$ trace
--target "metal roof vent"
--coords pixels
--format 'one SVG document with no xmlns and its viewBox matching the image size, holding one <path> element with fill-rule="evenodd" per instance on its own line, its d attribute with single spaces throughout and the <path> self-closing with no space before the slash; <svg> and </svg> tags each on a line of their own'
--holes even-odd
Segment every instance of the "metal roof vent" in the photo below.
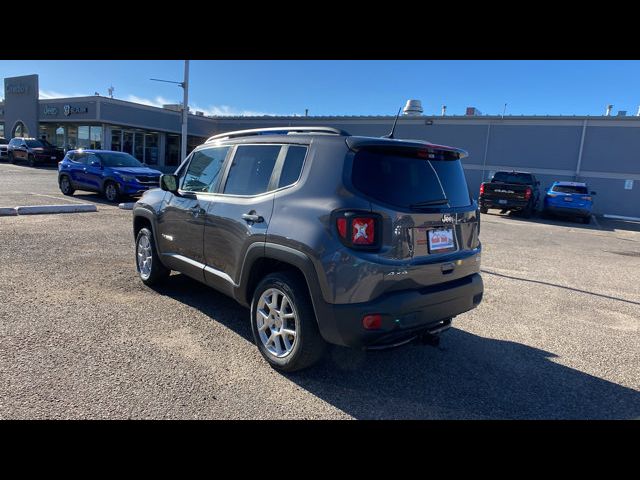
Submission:
<svg viewBox="0 0 640 480">
<path fill-rule="evenodd" d="M 411 99 L 407 100 L 406 104 L 403 110 L 404 115 L 423 115 L 423 110 L 422 105 L 420 100 Z"/>
</svg>

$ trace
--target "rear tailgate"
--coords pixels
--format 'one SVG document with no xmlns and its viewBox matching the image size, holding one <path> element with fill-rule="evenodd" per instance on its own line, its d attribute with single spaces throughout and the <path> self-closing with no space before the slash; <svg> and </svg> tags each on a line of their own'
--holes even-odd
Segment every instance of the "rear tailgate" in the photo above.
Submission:
<svg viewBox="0 0 640 480">
<path fill-rule="evenodd" d="M 484 191 L 483 198 L 489 200 L 505 199 L 509 201 L 526 201 L 526 190 L 532 187 L 521 184 L 511 184 L 496 182 L 484 183 Z"/>
<path fill-rule="evenodd" d="M 381 263 L 386 291 L 425 287 L 459 279 L 479 271 L 479 250 L 477 206 L 470 196 L 461 162 L 453 149 L 444 151 L 444 155 L 439 154 L 444 147 L 419 145 L 413 148 L 400 151 L 390 149 L 366 148 L 359 151 L 354 159 L 352 178 L 353 186 L 369 198 L 372 211 L 381 214 L 383 218 L 383 243 L 381 251 L 363 254 L 369 261 Z"/>
</svg>

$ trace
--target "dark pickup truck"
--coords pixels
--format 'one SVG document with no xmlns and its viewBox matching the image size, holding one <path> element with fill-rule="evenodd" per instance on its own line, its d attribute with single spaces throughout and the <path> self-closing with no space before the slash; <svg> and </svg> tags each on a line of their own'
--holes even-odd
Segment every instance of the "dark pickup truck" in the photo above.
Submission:
<svg viewBox="0 0 640 480">
<path fill-rule="evenodd" d="M 538 187 L 540 183 L 533 174 L 527 172 L 505 171 L 498 171 L 494 175 L 490 182 L 480 184 L 479 201 L 480 209 L 482 213 L 487 213 L 489 208 L 496 208 L 501 209 L 503 213 L 507 211 L 521 211 L 525 217 L 530 218 L 537 208 L 539 200 L 539 194 Z"/>
</svg>

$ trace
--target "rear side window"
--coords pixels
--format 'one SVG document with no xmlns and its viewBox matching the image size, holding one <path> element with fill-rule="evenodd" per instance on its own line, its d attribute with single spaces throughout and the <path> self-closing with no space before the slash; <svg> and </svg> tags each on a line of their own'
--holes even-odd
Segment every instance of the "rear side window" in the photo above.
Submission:
<svg viewBox="0 0 640 480">
<path fill-rule="evenodd" d="M 561 193 L 576 194 L 587 194 L 588 192 L 587 188 L 583 186 L 557 185 L 553 187 L 552 191 Z"/>
<path fill-rule="evenodd" d="M 224 194 L 249 195 L 257 195 L 267 191 L 275 163 L 281 149 L 281 145 L 244 145 L 238 146 L 231 165 L 224 190 Z"/>
<path fill-rule="evenodd" d="M 460 160 L 433 160 L 373 151 L 362 150 L 355 155 L 352 172 L 352 182 L 355 188 L 375 199 L 394 206 L 405 208 L 436 207 L 458 207 L 471 205 L 471 199 Z"/>
<path fill-rule="evenodd" d="M 533 178 L 531 174 L 511 172 L 496 172 L 494 176 L 492 181 L 495 182 L 514 184 L 533 184 Z"/>
<path fill-rule="evenodd" d="M 222 167 L 230 147 L 215 147 L 200 150 L 193 153 L 193 157 L 190 162 L 182 184 L 181 190 L 197 192 L 212 192 L 215 188 L 218 180 L 222 173 Z"/>
<path fill-rule="evenodd" d="M 297 146 L 289 146 L 287 152 L 278 184 L 278 188 L 284 187 L 292 184 L 296 182 L 300 175 L 307 150 L 307 147 Z"/>
</svg>

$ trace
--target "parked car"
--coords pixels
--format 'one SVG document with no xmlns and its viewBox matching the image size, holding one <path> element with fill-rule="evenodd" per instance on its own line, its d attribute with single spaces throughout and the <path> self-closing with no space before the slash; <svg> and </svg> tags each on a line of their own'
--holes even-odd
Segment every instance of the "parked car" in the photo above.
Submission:
<svg viewBox="0 0 640 480">
<path fill-rule="evenodd" d="M 121 197 L 140 195 L 149 189 L 159 187 L 159 179 L 162 172 L 148 167 L 129 154 L 124 152 L 97 150 L 89 150 L 77 149 L 68 152 L 58 166 L 58 184 L 63 194 L 72 195 L 77 190 L 100 192 L 111 202 L 118 202 Z"/>
<path fill-rule="evenodd" d="M 490 182 L 485 182 L 480 185 L 479 199 L 480 209 L 482 213 L 487 213 L 489 208 L 499 208 L 504 213 L 508 211 L 514 211 L 521 212 L 527 218 L 531 217 L 538 207 L 539 199 L 539 192 L 538 187 L 540 183 L 533 174 L 528 172 L 510 171 L 499 171 L 495 173 Z"/>
<path fill-rule="evenodd" d="M 179 271 L 224 293 L 250 309 L 251 328 L 259 351 L 272 367 L 285 371 L 301 370 L 319 360 L 327 343 L 360 348 L 385 348 L 406 343 L 420 336 L 426 343 L 437 341 L 439 334 L 449 328 L 453 318 L 478 306 L 484 293 L 480 270 L 479 212 L 476 202 L 471 198 L 460 159 L 467 155 L 464 151 L 427 142 L 353 136 L 341 130 L 325 127 L 292 127 L 234 132 L 211 137 L 186 158 L 175 173 L 161 176 L 161 188 L 147 191 L 133 207 L 136 265 L 141 281 L 150 286 L 166 280 L 171 270 Z"/>
<path fill-rule="evenodd" d="M 8 160 L 8 146 L 9 140 L 8 140 L 4 138 L 0 137 L 0 160 Z"/>
<path fill-rule="evenodd" d="M 45 141 L 32 138 L 16 137 L 11 139 L 8 145 L 8 158 L 9 162 L 14 163 L 19 160 L 26 161 L 31 168 L 38 164 L 42 164 L 49 163 L 54 164 L 62 159 L 64 154 L 62 150 Z"/>
<path fill-rule="evenodd" d="M 577 218 L 586 224 L 590 223 L 592 214 L 594 191 L 590 192 L 587 184 L 579 182 L 563 182 L 557 181 L 546 191 L 544 199 L 544 213 L 548 215 L 556 215 Z"/>
</svg>

